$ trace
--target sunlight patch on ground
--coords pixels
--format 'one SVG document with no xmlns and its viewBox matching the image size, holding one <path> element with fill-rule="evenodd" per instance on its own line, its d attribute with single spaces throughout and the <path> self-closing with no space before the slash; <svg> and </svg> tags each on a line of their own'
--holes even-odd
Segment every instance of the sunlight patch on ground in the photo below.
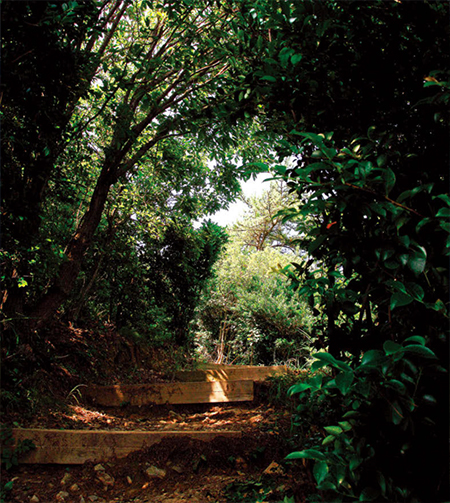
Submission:
<svg viewBox="0 0 450 503">
<path fill-rule="evenodd" d="M 96 421 L 100 421 L 109 424 L 114 423 L 115 417 L 104 413 L 88 409 L 84 407 L 80 406 L 70 406 L 69 408 L 73 411 L 72 415 L 63 414 L 63 416 L 70 420 L 82 423 L 88 424 Z"/>
</svg>

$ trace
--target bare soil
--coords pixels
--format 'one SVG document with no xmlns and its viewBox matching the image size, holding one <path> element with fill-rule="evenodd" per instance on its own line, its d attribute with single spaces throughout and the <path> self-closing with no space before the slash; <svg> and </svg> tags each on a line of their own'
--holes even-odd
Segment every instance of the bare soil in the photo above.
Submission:
<svg viewBox="0 0 450 503">
<path fill-rule="evenodd" d="M 6 397 L 27 393 L 44 398 L 33 402 L 33 407 L 24 408 L 21 399 L 3 401 L 2 420 L 5 426 L 76 429 L 144 430 L 155 431 L 229 430 L 243 432 L 240 438 L 218 437 L 208 443 L 186 437 L 165 439 L 158 444 L 120 459 L 115 459 L 99 464 L 88 462 L 81 466 L 42 465 L 19 465 L 8 470 L 2 465 L 0 486 L 13 482 L 12 489 L 4 494 L 4 501 L 23 503 L 51 503 L 60 501 L 68 503 L 153 502 L 175 503 L 285 501 L 303 503 L 315 491 L 310 466 L 285 462 L 284 457 L 293 450 L 290 412 L 267 402 L 267 383 L 257 386 L 256 401 L 236 404 L 150 406 L 144 407 L 101 408 L 82 403 L 78 390 L 85 384 L 148 383 L 171 381 L 183 358 L 170 348 L 157 350 L 140 346 L 120 336 L 109 327 L 82 329 L 56 324 L 43 339 L 48 348 L 21 348 L 13 361 L 6 361 L 24 373 L 19 390 L 14 391 L 7 378 Z M 27 361 L 35 365 L 32 373 L 23 371 Z"/>
</svg>

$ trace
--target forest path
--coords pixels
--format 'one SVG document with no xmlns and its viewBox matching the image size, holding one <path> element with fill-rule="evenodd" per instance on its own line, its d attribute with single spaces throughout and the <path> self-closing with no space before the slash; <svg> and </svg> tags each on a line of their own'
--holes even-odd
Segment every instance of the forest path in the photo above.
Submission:
<svg viewBox="0 0 450 503">
<path fill-rule="evenodd" d="M 150 446 L 134 445 L 126 457 L 89 461 L 81 465 L 30 464 L 21 466 L 12 474 L 15 478 L 11 501 L 36 503 L 60 501 L 69 503 L 156 502 L 170 502 L 283 501 L 286 492 L 298 491 L 298 478 L 294 473 L 299 467 L 282 466 L 282 460 L 289 451 L 285 440 L 289 435 L 291 415 L 262 403 L 243 402 L 180 404 L 110 407 L 79 404 L 70 406 L 65 414 L 59 413 L 46 418 L 46 426 L 61 433 L 60 427 L 74 435 L 92 435 L 98 438 L 104 433 L 110 436 L 113 451 L 118 451 L 117 435 L 149 434 L 158 437 L 158 442 Z M 60 443 L 48 435 L 46 445 L 60 456 L 62 452 L 79 460 L 80 446 Z M 89 445 L 84 445 L 81 450 L 89 449 Z M 96 448 L 103 443 L 96 441 Z M 294 501 L 302 501 L 301 495 Z M 41 454 L 40 459 L 48 462 Z M 309 484 L 307 476 L 304 483 Z"/>
</svg>

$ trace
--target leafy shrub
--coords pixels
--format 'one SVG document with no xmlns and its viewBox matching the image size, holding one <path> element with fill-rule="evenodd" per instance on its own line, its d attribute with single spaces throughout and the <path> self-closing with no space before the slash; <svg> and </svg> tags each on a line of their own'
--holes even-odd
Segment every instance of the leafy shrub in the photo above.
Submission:
<svg viewBox="0 0 450 503">
<path fill-rule="evenodd" d="M 376 128 L 370 128 L 365 137 L 353 138 L 346 147 L 333 139 L 333 134 L 296 133 L 302 139 L 297 149 L 299 164 L 290 173 L 291 184 L 306 201 L 296 213 L 313 216 L 315 224 L 309 235 L 303 239 L 304 249 L 316 260 L 313 267 L 311 263 L 297 264 L 295 272 L 288 272 L 301 295 L 306 295 L 314 306 L 323 306 L 313 330 L 317 336 L 316 347 L 326 349 L 328 353 L 317 353 L 313 370 L 326 365 L 333 371 L 329 377 L 316 377 L 308 384 L 299 384 L 292 392 L 300 393 L 302 398 L 299 414 L 309 414 L 310 421 L 318 421 L 316 413 L 324 413 L 323 404 L 330 408 L 321 418 L 331 420 L 323 429 L 327 434 L 322 447 L 299 451 L 291 456 L 316 460 L 314 472 L 319 489 L 334 491 L 336 500 L 393 501 L 442 500 L 448 488 L 448 474 L 442 469 L 448 458 L 448 294 L 448 274 L 450 197 L 444 192 L 443 175 L 431 180 L 428 172 L 424 176 L 428 183 L 421 183 L 418 173 L 408 178 L 405 173 L 417 168 L 417 159 L 427 160 L 424 154 L 394 132 L 377 133 Z M 448 103 L 450 99 L 450 83 L 433 79 L 440 88 L 436 98 L 427 98 L 422 104 Z M 436 150 L 442 154 L 433 167 L 438 173 L 447 160 L 440 144 Z M 442 133 L 443 124 L 438 113 L 434 128 Z M 279 168 L 280 174 L 285 177 L 286 171 Z M 310 402 L 304 402 L 308 393 Z"/>
<path fill-rule="evenodd" d="M 286 267 L 293 255 L 283 254 L 271 248 L 258 251 L 243 251 L 239 240 L 233 238 L 215 267 L 215 276 L 209 283 L 203 296 L 203 301 L 198 310 L 196 333 L 197 345 L 202 353 L 207 346 L 211 355 L 218 350 L 223 350 L 228 361 L 243 364 L 265 364 L 285 362 L 291 360 L 300 364 L 304 363 L 309 354 L 309 332 L 312 322 L 312 315 L 308 304 L 290 286 L 288 281 L 280 272 L 282 266 Z"/>
<path fill-rule="evenodd" d="M 319 490 L 334 492 L 334 501 L 418 501 L 416 496 L 423 497 L 427 495 L 413 489 L 412 480 L 419 475 L 418 471 L 426 472 L 423 456 L 438 455 L 430 449 L 441 441 L 435 428 L 434 410 L 436 401 L 424 384 L 427 379 L 445 371 L 437 362 L 437 356 L 426 346 L 423 337 L 411 336 L 402 345 L 389 341 L 384 342 L 383 350 L 371 350 L 365 353 L 362 358 L 349 364 L 335 358 L 328 353 L 317 353 L 311 370 L 316 370 L 325 366 L 332 370 L 332 376 L 318 374 L 309 380 L 295 385 L 289 391 L 290 396 L 299 394 L 300 404 L 297 408 L 297 422 L 305 421 L 305 412 L 311 410 L 311 402 L 322 408 L 324 404 L 334 404 L 334 424 L 322 425 L 326 435 L 318 446 L 289 454 L 286 459 L 307 458 L 315 461 L 313 472 Z M 444 481 L 446 467 L 442 466 L 440 473 L 431 475 L 438 486 Z M 418 446 L 414 439 L 417 435 L 424 444 Z"/>
</svg>

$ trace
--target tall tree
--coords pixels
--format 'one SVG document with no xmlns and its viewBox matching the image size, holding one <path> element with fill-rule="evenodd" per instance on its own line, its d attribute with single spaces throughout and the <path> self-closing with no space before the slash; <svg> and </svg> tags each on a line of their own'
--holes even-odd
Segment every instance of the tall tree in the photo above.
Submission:
<svg viewBox="0 0 450 503">
<path fill-rule="evenodd" d="M 102 8 L 96 8 L 92 2 L 71 5 L 63 4 L 51 6 L 42 2 L 5 2 L 2 6 L 2 51 L 3 71 L 1 88 L 2 98 L 2 184 L 2 205 L 3 247 L 5 251 L 5 276 L 2 306 L 11 314 L 23 311 L 23 299 L 20 288 L 27 271 L 28 254 L 34 242 L 40 222 L 39 218 L 41 207 L 49 181 L 54 172 L 56 159 L 64 147 L 63 135 L 78 100 L 86 91 L 90 81 L 96 70 L 95 61 L 87 56 L 82 47 L 87 39 L 92 47 L 99 35 L 100 26 L 107 26 L 114 14 L 105 3 Z M 117 20 L 121 14 L 115 12 Z"/>
<path fill-rule="evenodd" d="M 227 5 L 214 5 L 208 1 L 155 3 L 150 1 L 135 2 L 119 1 L 114 2 L 55 4 L 9 2 L 1 12 L 10 29 L 2 34 L 7 41 L 3 66 L 9 69 L 3 81 L 4 90 L 3 103 L 8 122 L 2 133 L 10 140 L 3 143 L 6 153 L 6 176 L 16 188 L 4 199 L 3 211 L 9 221 L 8 234 L 12 237 L 5 242 L 5 258 L 11 265 L 3 303 L 7 318 L 23 313 L 37 326 L 50 317 L 70 293 L 80 271 L 83 258 L 92 241 L 99 224 L 112 187 L 120 180 L 124 183 L 151 157 L 153 148 L 163 140 L 188 135 L 213 146 L 217 157 L 228 163 L 226 148 L 236 140 L 236 128 L 231 128 L 235 106 L 236 75 L 240 72 L 242 49 L 234 43 L 233 10 Z M 67 147 L 80 134 L 90 149 L 90 157 L 83 162 L 89 166 L 94 188 L 88 188 L 86 209 L 65 246 L 63 259 L 44 296 L 37 298 L 23 311 L 12 292 L 20 294 L 27 274 L 27 254 L 36 242 L 38 222 L 45 190 L 52 177 L 58 185 L 58 160 Z M 27 193 L 31 189 L 37 202 L 29 205 L 29 215 L 22 216 L 16 205 Z M 27 147 L 12 140 L 13 132 L 21 128 L 30 131 Z M 50 129 L 47 134 L 44 125 L 34 126 L 36 103 L 40 103 L 38 114 Z M 54 61 L 63 61 L 67 72 L 55 74 L 51 69 Z M 30 86 L 20 77 L 25 67 L 29 82 L 33 76 L 36 84 Z M 15 248 L 22 254 L 20 270 L 16 267 Z M 36 34 L 43 45 L 33 49 L 30 45 Z M 56 47 L 55 59 L 48 59 L 48 46 Z M 19 146 L 29 159 L 19 158 Z M 227 183 L 234 184 L 233 176 L 227 174 Z M 35 159 L 43 160 L 45 167 L 36 164 Z M 56 95 L 51 87 L 56 84 Z M 51 115 L 59 114 L 56 121 Z"/>
<path fill-rule="evenodd" d="M 239 235 L 239 239 L 245 247 L 261 251 L 268 247 L 276 248 L 282 251 L 296 252 L 299 233 L 305 234 L 307 227 L 304 219 L 286 219 L 286 213 L 292 212 L 294 207 L 299 205 L 298 199 L 290 190 L 286 183 L 279 181 L 270 183 L 269 188 L 259 196 L 242 199 L 247 205 L 244 217 L 234 225 L 230 231 L 233 234 Z"/>
</svg>

